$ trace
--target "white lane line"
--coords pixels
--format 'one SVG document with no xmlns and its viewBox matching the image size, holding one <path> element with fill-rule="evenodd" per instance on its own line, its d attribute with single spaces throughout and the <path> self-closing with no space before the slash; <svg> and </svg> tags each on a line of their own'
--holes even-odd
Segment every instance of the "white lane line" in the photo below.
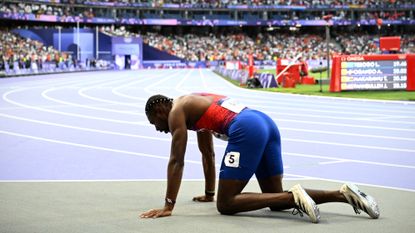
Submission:
<svg viewBox="0 0 415 233">
<path fill-rule="evenodd" d="M 13 83 L 11 87 L 22 89 L 20 88 L 48 88 L 55 85 L 60 85 L 63 83 L 78 83 L 86 78 L 91 79 L 96 79 L 100 78 L 96 76 L 87 75 L 72 77 L 71 76 L 69 81 L 67 81 L 69 77 L 64 77 L 60 76 L 63 74 L 59 74 L 59 76 L 55 78 L 51 79 L 42 79 L 37 77 L 34 79 L 28 80 L 25 78 L 21 78 L 25 80 L 23 81 L 16 79 L 18 86 L 16 86 L 16 83 Z"/>
<path fill-rule="evenodd" d="M 4 93 L 2 97 L 4 99 L 3 100 L 14 105 L 22 107 L 26 109 L 38 110 L 39 111 L 51 113 L 68 116 L 82 118 L 89 119 L 98 120 L 116 123 L 125 124 L 138 125 L 141 123 L 139 122 L 134 122 L 130 121 L 118 120 L 106 118 L 89 116 L 81 114 L 69 113 L 50 109 L 46 109 L 42 108 L 19 103 L 8 98 L 9 95 L 17 92 L 18 91 L 24 91 L 22 90 L 14 90 Z"/>
<path fill-rule="evenodd" d="M 147 99 L 142 97 L 137 97 L 125 94 L 119 91 L 119 90 L 124 89 L 131 86 L 135 85 L 141 82 L 142 82 L 142 80 L 139 80 L 132 82 L 125 85 L 120 86 L 112 89 L 111 91 L 114 95 L 129 99 L 135 100 L 139 100 L 144 101 Z M 137 90 L 139 90 L 138 87 Z"/>
<path fill-rule="evenodd" d="M 281 106 L 280 103 L 275 104 L 277 103 L 266 105 L 261 105 L 263 103 L 259 104 L 255 104 L 255 107 L 265 109 L 291 110 L 294 111 L 299 115 L 302 115 L 302 112 L 313 112 L 326 114 L 331 113 L 343 115 L 352 115 L 361 116 L 382 117 L 389 117 L 392 115 L 388 115 L 376 113 L 370 113 L 362 112 L 354 110 L 355 111 L 349 110 L 350 111 L 343 110 L 345 111 L 333 110 L 327 110 L 317 109 L 315 108 L 313 109 L 308 106 L 309 107 L 291 107 Z M 280 112 L 284 113 L 284 110 Z"/>
<path fill-rule="evenodd" d="M 204 89 L 205 90 L 209 90 L 209 88 L 207 84 L 205 79 L 205 75 L 203 74 L 202 69 L 199 69 L 199 75 L 202 81 L 202 82 Z"/>
<path fill-rule="evenodd" d="M 58 81 L 54 81 L 53 83 L 47 83 L 41 82 L 45 80 L 36 80 L 35 84 L 34 85 L 30 85 L 27 87 L 24 85 L 17 89 L 24 89 L 28 90 L 33 89 L 41 89 L 53 87 L 59 85 L 57 86 L 68 85 L 75 85 L 80 83 L 81 82 L 90 83 L 94 83 L 98 81 L 102 82 L 102 80 L 96 80 L 99 78 L 95 77 L 94 77 L 90 78 L 90 76 L 88 81 L 80 80 L 73 80 L 72 78 L 68 81 L 63 80 L 59 80 L 57 77 Z"/>
<path fill-rule="evenodd" d="M 129 137 L 146 139 L 151 140 L 155 140 L 169 142 L 172 140 L 169 138 L 154 137 L 132 134 L 122 133 L 111 131 L 101 130 L 89 128 L 80 127 L 68 125 L 49 122 L 41 121 L 20 117 L 13 116 L 5 114 L 0 113 L 0 116 L 19 120 L 48 125 L 72 129 L 105 134 L 112 135 Z M 360 160 L 347 159 L 335 157 L 324 156 L 305 154 L 287 152 L 283 152 L 283 155 L 312 158 L 332 160 L 339 161 L 359 163 L 374 165 L 387 166 L 392 167 L 407 168 L 414 169 L 415 166 L 387 163 L 375 162 Z M 219 148 L 226 148 L 226 145 L 219 144 L 215 144 L 214 147 Z M 188 143 L 190 144 L 197 145 L 197 141 L 193 140 L 189 140 Z"/>
<path fill-rule="evenodd" d="M 93 97 L 89 95 L 88 95 L 84 93 L 96 87 L 86 87 L 81 89 L 78 92 L 79 95 L 86 98 L 101 102 L 113 103 L 122 105 L 126 105 L 126 103 L 118 101 L 109 100 L 96 97 Z M 113 88 L 112 87 L 111 92 L 115 94 L 114 89 L 117 89 L 129 86 L 133 83 L 135 84 L 148 81 L 154 78 L 160 77 L 160 74 L 159 76 L 142 78 L 142 79 L 131 82 L 129 82 L 120 86 L 120 87 Z M 147 99 L 143 98 L 131 98 L 129 99 L 140 100 L 144 101 Z M 125 97 L 125 95 L 121 95 L 117 94 L 115 95 Z M 136 105 L 142 105 L 141 103 L 137 103 Z M 171 76 L 175 76 L 173 75 L 168 75 Z M 132 79 L 135 80 L 136 78 Z"/>
<path fill-rule="evenodd" d="M 121 133 L 113 131 L 102 130 L 89 128 L 81 127 L 70 125 L 55 123 L 47 121 L 36 120 L 34 119 L 15 116 L 6 114 L 0 113 L 0 117 L 4 117 L 23 121 L 46 125 L 71 129 L 97 133 L 112 135 L 130 137 L 135 138 L 139 138 L 152 140 L 167 141 L 171 141 L 171 139 L 169 138 L 156 137 L 152 137 L 140 135 L 124 133 Z M 146 124 L 150 127 L 153 127 L 148 123 Z"/>
<path fill-rule="evenodd" d="M 391 111 L 387 109 L 381 108 L 372 110 L 366 109 L 360 109 L 359 106 L 354 106 L 349 108 L 343 107 L 330 107 L 327 111 L 326 108 L 327 103 L 322 103 L 321 106 L 314 106 L 310 104 L 306 105 L 295 105 L 290 102 L 292 101 L 286 101 L 286 103 L 276 98 L 272 101 L 266 101 L 258 100 L 258 95 L 253 98 L 253 94 L 252 96 L 243 96 L 248 97 L 246 100 L 255 104 L 255 106 L 266 108 L 277 109 L 292 110 L 298 112 L 308 112 L 331 113 L 349 115 L 365 116 L 380 117 L 389 117 L 402 116 L 402 114 L 411 114 L 405 117 L 414 119 L 413 112 L 411 111 Z M 391 115 L 391 113 L 396 114 L 400 115 Z M 342 105 L 340 102 L 337 106 Z"/>
<path fill-rule="evenodd" d="M 285 141 L 289 141 L 305 143 L 322 144 L 327 145 L 338 146 L 351 147 L 368 149 L 383 150 L 401 152 L 407 152 L 414 153 L 415 151 L 414 149 L 406 149 L 389 147 L 373 146 L 361 145 L 344 143 L 330 142 L 321 141 L 313 140 L 296 139 L 292 138 L 284 138 L 281 140 Z"/>
<path fill-rule="evenodd" d="M 287 101 L 287 104 L 277 98 L 273 101 L 263 101 L 251 98 L 248 99 L 249 102 L 260 103 L 255 105 L 257 106 L 265 108 L 271 108 L 275 105 L 279 110 L 279 108 L 284 109 L 305 112 L 310 112 L 333 113 L 339 113 L 349 115 L 375 116 L 384 117 L 390 117 L 399 116 L 403 114 L 413 114 L 413 112 L 400 110 L 401 111 L 391 110 L 387 109 L 381 110 L 381 108 L 377 109 L 366 109 L 368 108 L 363 109 L 358 106 L 344 107 L 336 107 L 334 106 L 330 107 L 326 107 L 327 103 L 322 103 L 322 106 L 312 106 L 311 103 L 307 105 L 303 105 L 299 104 L 296 105 L 291 103 L 291 101 Z M 414 116 L 406 116 L 410 118 L 415 118 Z M 399 115 L 390 115 L 392 114 L 401 114 Z M 342 105 L 340 102 L 337 106 Z M 253 97 L 251 96 L 244 96 L 247 97 Z M 264 104 L 266 105 L 259 105 Z"/>
<path fill-rule="evenodd" d="M 125 94 L 119 91 L 122 89 L 133 86 L 139 83 L 143 82 L 143 80 L 144 79 L 145 79 L 144 81 L 146 81 L 153 79 L 155 77 L 146 77 L 148 78 L 143 78 L 142 80 L 139 80 L 128 83 L 112 89 L 111 91 L 114 95 L 129 99 L 145 101 L 148 99 L 146 98 L 133 96 Z M 137 90 L 139 90 L 138 87 Z"/>
<path fill-rule="evenodd" d="M 331 142 L 312 140 L 308 140 L 289 138 L 283 138 L 283 141 L 289 141 L 305 143 L 323 144 L 327 145 L 338 146 L 361 148 L 369 149 L 384 150 L 404 152 L 415 152 L 415 150 L 409 149 L 395 148 L 389 147 L 371 146 L 352 144 L 341 143 Z M 48 122 L 47 124 L 56 126 L 61 127 L 71 128 L 81 130 L 93 131 L 95 132 L 118 135 L 132 137 L 140 137 L 142 138 L 158 140 L 160 138 L 149 138 L 149 137 L 130 134 L 118 133 L 110 131 L 94 130 L 81 127 L 69 126 L 61 124 L 57 124 Z M 22 120 L 29 121 L 42 124 L 42 121 L 31 120 L 26 118 L 18 117 L 10 117 L 10 115 L 0 113 L 0 116 Z M 147 123 L 143 124 L 142 122 L 129 122 L 129 124 L 142 125 L 149 127 L 153 127 Z M 121 121 L 116 123 L 126 123 Z"/>
<path fill-rule="evenodd" d="M 188 94 L 189 93 L 182 90 L 179 89 L 180 86 L 183 85 L 183 84 L 193 72 L 193 70 L 189 70 L 191 71 L 187 73 L 175 87 L 175 90 L 179 92 L 180 93 L 184 94 Z"/>
<path fill-rule="evenodd" d="M 134 103 L 127 103 L 118 101 L 114 101 L 90 96 L 85 94 L 84 92 L 89 91 L 89 90 L 98 88 L 104 85 L 111 85 L 115 83 L 123 82 L 127 81 L 123 79 L 124 80 L 117 80 L 101 83 L 97 85 L 89 87 L 85 87 L 79 90 L 78 93 L 79 95 L 88 99 L 94 100 L 96 101 L 114 104 L 129 106 L 134 108 L 138 108 L 142 104 Z M 49 91 L 53 91 L 53 89 L 51 90 L 47 90 L 43 92 L 42 91 L 42 96 L 47 99 L 60 103 L 84 108 L 97 110 L 102 111 L 112 112 L 124 114 L 143 116 L 145 116 L 145 114 L 141 112 L 133 111 L 123 111 L 111 109 L 99 108 L 88 105 L 77 104 L 65 101 L 57 100 L 47 96 L 46 95 Z M 135 81 L 134 82 L 134 83 L 138 83 L 147 81 L 151 79 L 150 77 Z M 125 84 L 121 86 L 131 85 L 131 81 L 126 84 Z M 173 77 L 177 75 L 178 74 L 174 74 L 172 75 L 168 75 Z M 130 78 L 129 80 L 133 79 L 134 78 Z M 61 88 L 65 88 L 67 87 L 63 87 Z"/>
<path fill-rule="evenodd" d="M 115 104 L 123 106 L 134 107 L 136 108 L 140 105 L 137 103 L 127 103 L 119 101 L 107 100 L 101 98 L 95 97 L 93 97 L 84 93 L 84 92 L 88 91 L 92 89 L 96 89 L 100 88 L 105 85 L 111 85 L 115 83 L 124 82 L 126 81 L 126 80 L 123 75 L 122 79 L 117 78 L 117 79 L 109 81 L 110 82 L 104 82 L 97 85 L 89 86 L 84 87 L 78 90 L 78 95 L 79 95 L 87 99 L 93 100 L 95 101 L 108 103 Z M 136 78 L 127 78 L 127 81 L 134 80 Z M 139 81 L 143 81 L 142 82 L 146 81 L 146 79 L 143 79 Z"/>
<path fill-rule="evenodd" d="M 370 118 L 356 118 L 359 120 L 380 120 L 380 121 L 385 119 L 414 119 L 415 117 L 413 116 L 398 116 L 393 115 L 389 116 L 382 116 Z M 405 122 L 403 121 L 396 121 L 399 122 Z M 390 122 L 387 120 L 386 120 L 386 122 Z M 415 123 L 415 122 L 411 122 L 411 123 Z"/>
<path fill-rule="evenodd" d="M 322 165 L 328 165 L 333 164 L 344 163 L 348 161 L 342 160 L 337 160 L 335 161 L 320 162 L 317 164 Z"/>
<path fill-rule="evenodd" d="M 356 128 L 375 129 L 387 130 L 400 131 L 411 132 L 415 132 L 415 129 L 409 129 L 408 127 L 402 128 L 391 127 L 371 126 L 354 124 L 334 123 L 326 122 L 308 121 L 300 120 L 284 119 L 272 117 L 273 118 L 275 122 L 292 122 L 297 123 L 312 124 L 321 125 L 332 126 L 341 127 Z M 266 113 L 270 115 L 273 115 L 277 113 L 264 111 Z"/>
<path fill-rule="evenodd" d="M 116 110 L 104 108 L 100 108 L 89 105 L 78 104 L 66 101 L 56 99 L 56 98 L 49 97 L 47 94 L 52 91 L 60 90 L 63 89 L 72 88 L 75 86 L 70 86 L 64 85 L 66 86 L 50 88 L 42 92 L 42 96 L 47 99 L 56 102 L 61 103 L 67 105 L 96 110 L 112 112 L 127 114 L 138 115 L 143 115 L 141 114 L 136 113 L 138 112 Z M 79 94 L 84 97 L 89 99 L 93 99 L 88 96 L 79 93 L 83 90 L 97 88 L 104 86 L 102 85 L 107 85 L 121 82 L 125 82 L 126 80 L 125 78 L 121 79 L 119 79 L 108 81 L 101 81 L 98 85 L 94 85 L 91 87 L 85 87 L 79 90 L 78 93 Z M 139 106 L 137 103 L 129 103 L 114 101 L 109 102 L 112 104 L 123 105 L 136 108 Z M 129 78 L 128 80 L 134 78 Z"/>
<path fill-rule="evenodd" d="M 309 176 L 299 175 L 287 173 L 283 174 L 295 177 L 306 178 L 310 180 L 328 181 L 332 182 L 341 183 L 349 183 L 352 181 L 348 180 L 344 180 L 328 179 L 319 177 Z M 391 189 L 403 191 L 415 192 L 415 189 L 402 188 L 393 186 L 388 186 L 372 184 L 358 182 L 354 182 L 353 180 L 353 183 L 358 185 L 374 187 L 379 188 Z"/>
<path fill-rule="evenodd" d="M 297 157 L 310 158 L 316 159 L 335 160 L 333 161 L 321 162 L 327 164 L 331 162 L 335 163 L 338 162 L 348 162 L 365 164 L 383 166 L 401 168 L 411 169 L 415 169 L 415 166 L 408 165 L 394 164 L 390 163 L 376 162 L 360 160 L 341 158 L 333 157 L 316 155 L 304 154 L 299 153 L 283 152 L 283 156 L 285 155 Z"/>
<path fill-rule="evenodd" d="M 357 117 L 351 117 L 337 116 L 333 116 L 317 114 L 313 114 L 301 113 L 302 114 L 294 113 L 289 113 L 282 111 L 276 111 L 271 112 L 279 116 L 290 116 L 308 118 L 316 118 L 320 121 L 324 121 L 324 119 L 346 120 L 349 121 L 360 121 L 375 122 L 399 124 L 404 124 L 415 125 L 415 122 L 409 121 L 386 120 L 381 120 L 384 119 L 392 119 L 396 118 L 403 119 L 405 118 L 408 119 L 412 118 L 408 116 L 404 116 L 396 117 L 398 116 L 378 117 L 363 118 Z M 280 110 L 284 110 L 284 108 L 276 108 Z"/>
<path fill-rule="evenodd" d="M 159 85 L 167 80 L 172 79 L 170 78 L 175 77 L 181 74 L 183 72 L 177 72 L 177 71 L 172 74 L 174 75 L 170 75 L 160 80 L 145 87 L 144 90 L 145 92 L 150 94 L 154 94 L 154 91 L 151 90 L 151 88 L 159 86 Z M 189 72 L 188 70 L 187 72 Z"/>
<path fill-rule="evenodd" d="M 48 93 L 55 91 L 59 91 L 60 90 L 65 89 L 65 87 L 60 87 L 62 88 L 51 88 L 44 91 L 41 94 L 42 97 L 53 102 L 59 103 L 68 106 L 72 106 L 82 108 L 90 109 L 94 110 L 110 112 L 123 114 L 134 115 L 144 115 L 144 114 L 131 111 L 121 110 L 110 109 L 108 108 L 97 107 L 93 105 L 89 105 L 79 104 L 71 102 L 61 100 L 48 96 Z M 138 108 L 138 104 L 130 103 L 123 103 L 123 105 L 129 106 L 134 108 Z M 117 103 L 117 107 L 121 104 Z"/>
<path fill-rule="evenodd" d="M 384 136 L 380 135 L 364 134 L 355 133 L 339 132 L 332 131 L 314 130 L 309 130 L 301 128 L 280 127 L 277 127 L 281 130 L 294 131 L 302 132 L 306 132 L 316 134 L 323 134 L 336 135 L 347 136 L 358 137 L 371 138 L 375 138 L 393 140 L 413 141 L 415 141 L 415 137 L 412 138 L 404 137 Z"/>
<path fill-rule="evenodd" d="M 12 136 L 21 137 L 30 139 L 43 141 L 47 142 L 60 144 L 78 147 L 103 151 L 118 153 L 130 155 L 143 157 L 160 159 L 167 160 L 169 159 L 169 155 L 163 156 L 156 155 L 129 151 L 110 148 L 107 147 L 95 146 L 84 144 L 70 142 L 52 139 L 22 134 L 8 131 L 0 130 L 0 134 L 4 134 Z M 185 162 L 195 164 L 202 164 L 202 161 L 185 160 Z"/>
<path fill-rule="evenodd" d="M 360 134 L 346 133 L 330 131 L 313 130 L 299 129 L 293 128 L 281 127 L 278 129 L 283 130 L 305 132 L 317 134 L 341 135 L 348 136 L 358 137 L 371 138 L 376 138 L 392 140 L 415 141 L 415 138 L 396 137 L 384 136 L 364 134 Z M 0 113 L 0 116 L 13 119 L 31 122 L 39 124 L 53 125 L 59 127 L 70 128 L 79 130 L 95 132 L 100 133 L 106 133 L 111 132 L 111 134 L 116 135 L 132 137 L 137 136 L 132 134 L 119 133 L 112 131 L 95 130 L 90 128 L 78 127 L 70 125 L 54 123 L 47 121 L 36 120 L 29 118 L 20 117 L 13 115 Z M 152 127 L 147 120 L 142 121 L 137 121 L 137 125 L 141 126 L 145 126 Z M 154 138 L 150 138 L 142 137 L 148 139 L 156 139 Z"/>
<path fill-rule="evenodd" d="M 36 105 L 39 107 L 47 109 L 52 109 L 67 108 L 71 108 L 71 106 L 65 105 L 61 105 L 55 104 L 57 105 Z M 26 109 L 21 107 L 15 106 L 12 107 L 3 107 L 5 108 L 0 107 L 0 111 L 3 110 L 7 111 L 9 110 L 13 110 Z M 110 107 L 115 105 L 113 104 L 101 103 L 103 104 L 94 104 L 90 106 L 103 107 Z"/>
</svg>

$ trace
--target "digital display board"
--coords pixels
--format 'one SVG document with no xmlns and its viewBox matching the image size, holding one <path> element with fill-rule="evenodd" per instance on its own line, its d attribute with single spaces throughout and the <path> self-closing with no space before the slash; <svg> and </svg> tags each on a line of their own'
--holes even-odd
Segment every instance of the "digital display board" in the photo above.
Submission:
<svg viewBox="0 0 415 233">
<path fill-rule="evenodd" d="M 407 64 L 406 60 L 385 60 L 381 61 L 347 61 L 341 62 L 341 90 L 372 90 L 395 89 L 406 89 L 407 85 Z"/>
<path fill-rule="evenodd" d="M 360 90 L 400 90 L 415 91 L 415 54 L 381 54 L 379 55 L 341 55 L 333 56 L 332 65 L 332 71 L 330 83 L 330 91 L 333 92 Z"/>
<path fill-rule="evenodd" d="M 140 55 L 141 52 L 142 40 L 141 38 L 133 37 L 112 37 L 112 54 L 115 55 Z"/>
</svg>

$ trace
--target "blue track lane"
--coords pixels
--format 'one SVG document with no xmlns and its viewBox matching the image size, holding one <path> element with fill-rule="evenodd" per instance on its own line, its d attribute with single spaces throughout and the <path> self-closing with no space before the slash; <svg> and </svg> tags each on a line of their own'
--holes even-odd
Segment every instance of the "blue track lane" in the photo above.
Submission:
<svg viewBox="0 0 415 233">
<path fill-rule="evenodd" d="M 0 79 L 0 180 L 142 180 L 165 179 L 170 147 L 170 136 L 156 132 L 148 123 L 143 110 L 147 97 L 159 93 L 174 97 L 193 92 L 211 92 L 228 95 L 246 104 L 269 114 L 280 127 L 286 177 L 299 177 L 352 182 L 415 191 L 415 104 L 408 102 L 374 101 L 317 97 L 272 93 L 242 89 L 232 85 L 209 70 L 151 70 L 62 74 L 15 78 Z M 200 155 L 196 143 L 195 132 L 189 132 L 184 179 L 203 179 Z M 219 165 L 226 144 L 215 139 L 216 161 Z"/>
</svg>

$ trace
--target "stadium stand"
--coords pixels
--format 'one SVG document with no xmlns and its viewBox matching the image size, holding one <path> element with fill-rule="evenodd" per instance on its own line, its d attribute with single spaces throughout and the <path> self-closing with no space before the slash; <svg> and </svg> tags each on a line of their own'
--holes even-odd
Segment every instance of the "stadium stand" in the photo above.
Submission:
<svg viewBox="0 0 415 233">
<path fill-rule="evenodd" d="M 62 17 L 83 17 L 91 19 L 95 17 L 116 19 L 121 17 L 128 18 L 140 18 L 191 19 L 217 19 L 250 20 L 285 19 L 320 19 L 323 12 L 329 10 L 331 14 L 335 15 L 336 19 L 369 19 L 380 18 L 394 20 L 408 20 L 413 18 L 413 14 L 411 10 L 414 6 L 405 1 L 395 0 L 384 1 L 366 0 L 276 0 L 260 1 L 256 0 L 248 1 L 204 1 L 200 0 L 182 1 L 104 1 L 79 1 L 67 0 L 45 1 L 21 1 L 9 0 L 0 3 L 0 12 L 11 14 L 23 14 L 50 15 Z M 103 6 L 112 6 L 116 8 L 107 8 Z M 371 8 L 370 12 L 362 9 Z M 231 11 L 231 9 L 238 9 L 239 11 Z M 230 9 L 225 12 L 224 9 Z"/>
<path fill-rule="evenodd" d="M 325 59 L 326 53 L 324 39 L 321 35 L 315 34 L 303 34 L 277 33 L 262 32 L 256 35 L 256 37 L 251 37 L 245 33 L 223 33 L 203 35 L 193 33 L 184 35 L 172 34 L 168 36 L 153 32 L 149 32 L 142 35 L 144 42 L 154 47 L 190 61 L 235 60 L 247 60 L 250 53 L 253 53 L 255 60 L 272 60 L 276 58 L 294 58 L 297 53 L 303 53 L 303 58 L 307 60 L 318 60 Z M 348 54 L 375 54 L 380 53 L 378 42 L 378 36 L 365 33 L 358 33 L 354 34 L 337 32 L 334 39 L 330 44 L 330 49 L 333 54 L 343 53 Z M 414 52 L 415 44 L 415 35 L 403 35 L 402 52 L 407 53 Z M 107 32 L 114 35 L 135 36 L 140 35 L 129 32 L 123 27 L 111 31 L 110 27 L 106 27 Z"/>
<path fill-rule="evenodd" d="M 41 42 L 27 38 L 24 38 L 9 31 L 0 30 L 0 70 L 6 71 L 6 73 L 20 75 L 36 73 L 47 73 L 71 71 L 92 70 L 98 70 L 109 68 L 109 62 L 99 61 L 95 60 L 89 61 L 87 67 L 75 59 L 72 55 L 59 51 L 51 46 L 44 46 Z"/>
</svg>

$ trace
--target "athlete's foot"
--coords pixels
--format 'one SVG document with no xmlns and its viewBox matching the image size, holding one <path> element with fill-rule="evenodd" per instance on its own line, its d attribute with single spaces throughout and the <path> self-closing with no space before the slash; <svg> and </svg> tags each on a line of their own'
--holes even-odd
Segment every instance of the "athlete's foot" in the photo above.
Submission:
<svg viewBox="0 0 415 233">
<path fill-rule="evenodd" d="M 316 223 L 318 223 L 320 218 L 320 214 L 318 206 L 315 203 L 312 199 L 299 184 L 298 184 L 294 186 L 289 190 L 293 195 L 296 206 L 295 210 L 294 209 L 293 214 L 297 214 L 294 212 L 296 209 L 300 215 L 303 216 L 302 214 L 303 212 L 307 214 L 310 218 L 311 222 Z"/>
<path fill-rule="evenodd" d="M 366 194 L 359 190 L 359 189 L 356 185 L 352 184 L 344 184 L 340 189 L 340 191 L 345 197 L 349 203 L 354 209 L 356 214 L 360 214 L 360 210 L 362 210 L 368 214 L 371 218 L 376 219 L 379 217 L 380 213 L 379 208 L 374 198 L 373 197 Z"/>
</svg>

